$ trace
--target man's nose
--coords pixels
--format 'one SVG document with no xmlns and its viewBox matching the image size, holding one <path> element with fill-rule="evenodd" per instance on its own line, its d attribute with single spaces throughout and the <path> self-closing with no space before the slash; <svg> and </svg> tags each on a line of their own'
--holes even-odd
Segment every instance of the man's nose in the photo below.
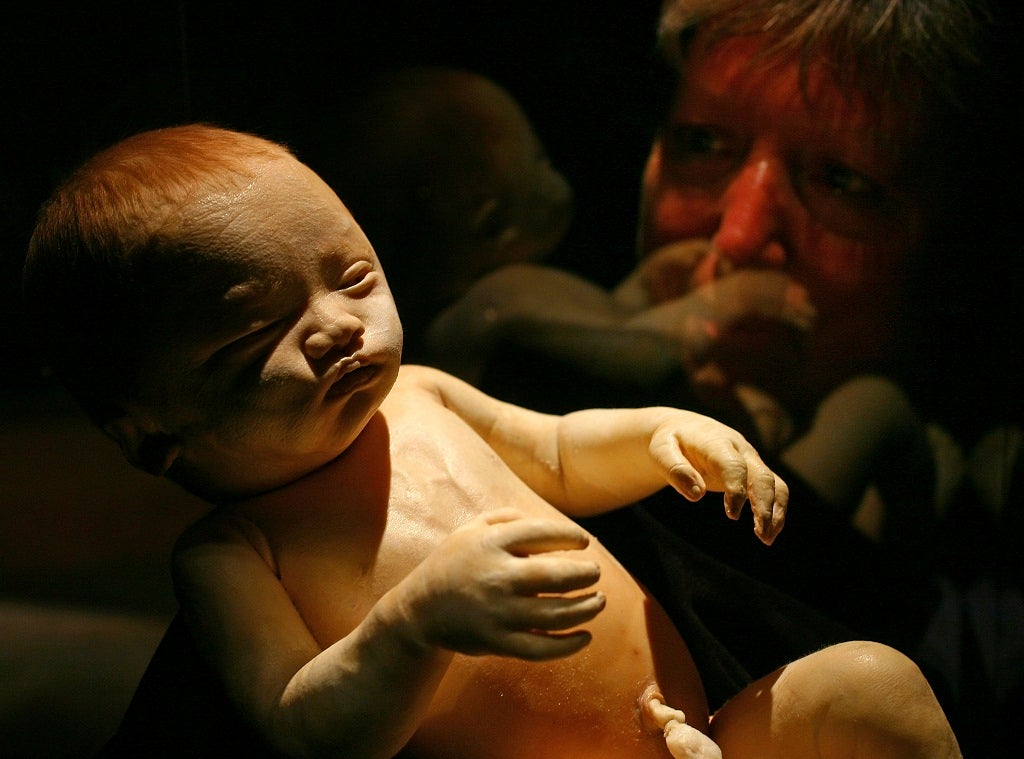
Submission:
<svg viewBox="0 0 1024 759">
<path fill-rule="evenodd" d="M 306 354 L 312 360 L 322 359 L 334 350 L 339 349 L 346 353 L 353 351 L 356 338 L 362 335 L 364 328 L 361 320 L 341 303 L 342 297 L 335 293 L 329 293 L 316 300 L 310 308 L 311 322 L 303 342 L 303 347 Z"/>
<path fill-rule="evenodd" d="M 733 176 L 721 198 L 721 216 L 718 229 L 712 239 L 713 244 L 721 256 L 734 265 L 747 266 L 781 266 L 786 262 L 789 218 L 795 198 L 784 164 L 776 155 L 756 151 L 750 155 L 737 174 Z"/>
</svg>

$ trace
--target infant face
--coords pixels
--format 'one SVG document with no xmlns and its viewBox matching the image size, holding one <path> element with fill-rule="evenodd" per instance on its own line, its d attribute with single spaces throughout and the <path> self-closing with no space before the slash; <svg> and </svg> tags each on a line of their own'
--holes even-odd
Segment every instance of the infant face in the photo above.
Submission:
<svg viewBox="0 0 1024 759">
<path fill-rule="evenodd" d="M 182 456 L 215 482 L 231 482 L 246 471 L 273 466 L 304 473 L 338 456 L 356 437 L 391 389 L 401 360 L 402 332 L 393 300 L 373 248 L 339 199 L 313 172 L 295 160 L 267 162 L 254 181 L 238 192 L 203 199 L 181 221 L 183 235 L 196 242 L 166 291 L 178 302 L 160 311 L 168 314 L 156 330 L 166 338 L 142 369 L 143 402 L 159 416 L 165 431 L 182 439 Z"/>
</svg>

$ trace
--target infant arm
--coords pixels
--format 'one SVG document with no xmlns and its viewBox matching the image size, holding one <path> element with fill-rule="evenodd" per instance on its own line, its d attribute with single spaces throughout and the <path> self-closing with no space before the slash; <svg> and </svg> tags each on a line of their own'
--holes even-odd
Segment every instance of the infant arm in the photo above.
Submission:
<svg viewBox="0 0 1024 759">
<path fill-rule="evenodd" d="M 346 637 L 324 650 L 316 641 L 273 571 L 249 540 L 257 529 L 245 521 L 228 518 L 202 522 L 181 541 L 175 555 L 175 581 L 182 607 L 199 649 L 223 681 L 230 698 L 276 750 L 290 756 L 391 757 L 408 740 L 447 666 L 451 653 L 409 645 L 400 626 L 388 620 L 389 603 L 381 603 Z"/>
<path fill-rule="evenodd" d="M 383 595 L 347 636 L 321 648 L 262 553 L 253 546 L 260 531 L 241 518 L 218 517 L 200 524 L 180 543 L 175 562 L 178 591 L 199 647 L 221 677 L 232 700 L 279 752 L 296 756 L 392 757 L 408 741 L 422 720 L 455 651 L 467 654 L 496 654 L 538 660 L 570 655 L 589 643 L 589 632 L 571 629 L 593 618 L 604 606 L 603 594 L 580 592 L 598 580 L 601 569 L 592 561 L 540 554 L 584 548 L 589 538 L 575 524 L 522 518 L 517 513 L 498 510 L 468 523 L 448 537 L 411 573 Z"/>
<path fill-rule="evenodd" d="M 592 409 L 559 416 L 538 413 L 496 400 L 452 376 L 420 367 L 419 379 L 437 393 L 443 404 L 472 426 L 527 485 L 557 508 L 572 516 L 588 516 L 629 505 L 669 485 L 693 502 L 702 497 L 707 490 L 724 493 L 727 514 L 738 519 L 744 502 L 749 498 L 754 513 L 756 533 L 766 543 L 772 542 L 783 525 L 789 492 L 786 484 L 765 465 L 754 449 L 737 431 L 708 417 L 687 411 L 663 407 L 632 409 Z"/>
</svg>

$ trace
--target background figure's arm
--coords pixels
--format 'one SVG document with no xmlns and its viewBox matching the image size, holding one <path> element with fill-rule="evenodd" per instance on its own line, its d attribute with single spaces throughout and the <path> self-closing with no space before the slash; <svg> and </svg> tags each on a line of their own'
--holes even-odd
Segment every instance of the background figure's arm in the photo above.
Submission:
<svg viewBox="0 0 1024 759">
<path fill-rule="evenodd" d="M 697 500 L 708 490 L 724 493 L 728 515 L 738 519 L 744 501 L 749 498 L 754 510 L 757 534 L 769 543 L 782 527 L 788 492 L 784 483 L 767 468 L 751 445 L 734 430 L 706 416 L 673 408 L 596 409 L 574 412 L 561 417 L 537 413 L 496 400 L 450 375 L 423 368 L 421 379 L 440 395 L 441 401 L 473 427 L 532 489 L 558 508 L 573 516 L 589 516 L 631 504 L 670 484 L 688 500 Z"/>
<path fill-rule="evenodd" d="M 478 384 L 489 353 L 498 341 L 506 341 L 580 368 L 606 380 L 647 386 L 655 384 L 678 366 L 675 347 L 669 341 L 642 329 L 627 329 L 624 324 L 628 314 L 606 290 L 576 275 L 550 267 L 521 264 L 503 267 L 482 278 L 460 299 L 439 315 L 426 330 L 424 341 L 433 364 L 474 384 Z"/>
<path fill-rule="evenodd" d="M 720 335 L 733 324 L 745 319 L 766 319 L 807 331 L 815 316 L 804 290 L 781 272 L 741 270 L 679 296 L 637 311 L 647 302 L 639 273 L 629 277 L 613 294 L 574 274 L 541 265 L 518 264 L 500 268 L 480 280 L 461 298 L 435 318 L 424 333 L 425 348 L 433 364 L 474 384 L 479 384 L 490 353 L 498 341 L 505 341 L 577 368 L 603 381 L 652 388 L 683 366 L 690 371 L 702 364 Z"/>
<path fill-rule="evenodd" d="M 936 483 L 935 462 L 925 427 L 906 395 L 895 383 L 883 377 L 867 375 L 849 380 L 830 393 L 818 407 L 810 429 L 783 450 L 781 459 L 808 483 L 826 502 L 851 515 L 863 504 L 870 506 L 875 499 L 880 499 L 874 506 L 882 509 L 881 522 L 866 529 L 873 538 L 880 538 L 882 530 L 895 530 L 908 536 L 922 533 L 922 520 L 933 520 Z"/>
<path fill-rule="evenodd" d="M 730 327 L 747 320 L 775 322 L 805 333 L 813 327 L 816 312 L 803 288 L 782 272 L 743 269 L 712 281 L 682 295 L 658 303 L 629 317 L 624 323 L 624 328 L 656 335 L 674 347 L 676 361 L 691 370 L 704 363 L 717 341 Z"/>
</svg>

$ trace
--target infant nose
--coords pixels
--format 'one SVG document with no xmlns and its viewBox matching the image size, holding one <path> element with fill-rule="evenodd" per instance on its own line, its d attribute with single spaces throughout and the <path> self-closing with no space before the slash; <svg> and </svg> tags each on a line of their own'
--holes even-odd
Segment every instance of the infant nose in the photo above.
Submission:
<svg viewBox="0 0 1024 759">
<path fill-rule="evenodd" d="M 342 349 L 346 352 L 350 352 L 356 339 L 363 333 L 363 325 L 357 317 L 346 311 L 339 309 L 333 309 L 316 315 L 316 322 L 311 330 L 304 340 L 304 350 L 309 358 L 315 360 L 322 359 L 335 349 Z"/>
</svg>

